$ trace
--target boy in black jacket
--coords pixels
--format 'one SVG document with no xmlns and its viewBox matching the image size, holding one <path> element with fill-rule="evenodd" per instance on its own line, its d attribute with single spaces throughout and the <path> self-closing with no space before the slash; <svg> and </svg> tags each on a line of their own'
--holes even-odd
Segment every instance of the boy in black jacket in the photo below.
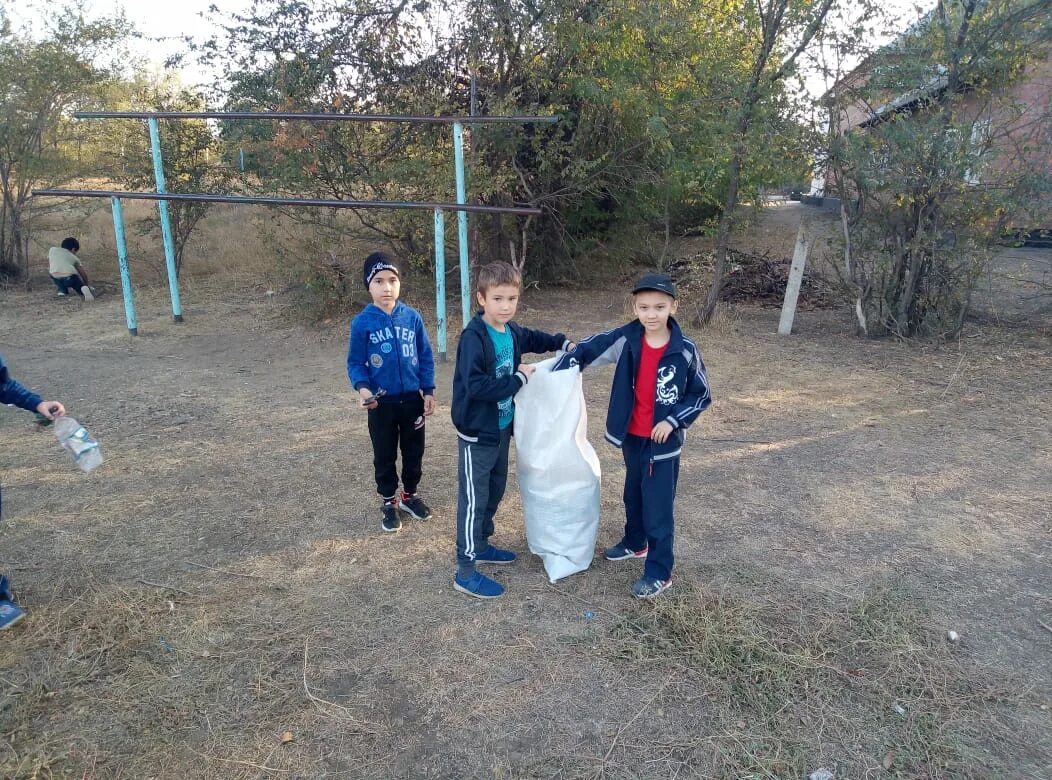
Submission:
<svg viewBox="0 0 1052 780">
<path fill-rule="evenodd" d="M 511 321 L 516 311 L 521 289 L 521 276 L 512 266 L 504 262 L 494 262 L 480 269 L 477 282 L 477 302 L 482 308 L 461 334 L 457 350 L 452 399 L 452 418 L 458 434 L 459 465 L 458 470 L 457 553 L 458 568 L 453 582 L 456 590 L 484 600 L 503 595 L 504 587 L 474 569 L 477 562 L 508 564 L 516 559 L 516 553 L 493 546 L 489 541 L 494 531 L 493 518 L 506 488 L 509 447 L 514 416 L 514 396 L 528 381 L 534 369 L 521 363 L 522 353 L 544 353 L 574 347 L 562 333 L 553 335 L 524 328 Z"/>
<path fill-rule="evenodd" d="M 618 328 L 591 336 L 555 364 L 554 371 L 577 365 L 582 369 L 607 363 L 616 363 L 606 424 L 606 439 L 623 452 L 626 469 L 624 496 L 626 520 L 622 541 L 604 551 L 608 561 L 646 559 L 643 575 L 631 588 L 636 598 L 653 598 L 672 585 L 674 529 L 673 507 L 679 472 L 679 459 L 687 427 L 712 403 L 705 367 L 696 346 L 682 332 L 674 317 L 677 307 L 677 294 L 673 282 L 666 274 L 644 274 L 633 289 L 633 311 L 637 319 Z"/>
</svg>

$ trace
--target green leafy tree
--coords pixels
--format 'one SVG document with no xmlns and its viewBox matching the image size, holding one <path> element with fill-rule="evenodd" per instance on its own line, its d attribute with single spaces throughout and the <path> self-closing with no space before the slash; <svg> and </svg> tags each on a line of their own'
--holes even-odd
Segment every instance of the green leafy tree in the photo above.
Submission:
<svg viewBox="0 0 1052 780">
<path fill-rule="evenodd" d="M 690 2 L 600 2 L 584 3 L 476 2 L 466 17 L 477 34 L 460 36 L 473 49 L 467 52 L 485 110 L 520 114 L 525 110 L 560 115 L 559 125 L 525 132 L 479 131 L 483 168 L 494 172 L 491 199 L 506 193 L 546 209 L 548 218 L 535 235 L 542 259 L 569 260 L 602 240 L 613 229 L 663 225 L 668 237 L 675 219 L 698 222 L 714 212 L 709 186 L 714 185 L 721 155 L 718 133 L 712 132 L 722 113 L 717 83 L 710 75 L 721 70 L 729 83 L 741 76 L 733 42 L 712 36 L 718 17 Z M 482 36 L 492 15 L 508 20 L 495 28 L 503 34 Z"/>
<path fill-rule="evenodd" d="M 842 201 L 845 248 L 843 274 L 857 291 L 856 309 L 861 330 L 872 335 L 912 336 L 925 333 L 951 336 L 959 332 L 967 315 L 972 291 L 995 246 L 1014 225 L 1033 227 L 1039 218 L 1048 218 L 1050 197 L 1049 150 L 1052 146 L 1052 104 L 1048 90 L 1026 97 L 1016 88 L 1048 71 L 1052 26 L 1047 3 L 1039 0 L 939 0 L 934 10 L 894 43 L 876 54 L 833 92 L 831 124 L 842 131 L 833 139 L 832 168 Z"/>
<path fill-rule="evenodd" d="M 799 169 L 807 146 L 780 78 L 768 78 L 751 113 L 749 139 L 762 139 L 756 146 L 737 144 L 732 112 L 750 79 L 756 15 L 747 13 L 748 0 L 703 7 L 687 0 L 467 0 L 441 6 L 379 0 L 271 0 L 254 4 L 251 12 L 227 26 L 231 37 L 208 47 L 208 54 L 227 62 L 228 108 L 431 114 L 450 113 L 557 115 L 556 125 L 470 127 L 469 194 L 473 200 L 494 205 L 525 203 L 542 208 L 544 219 L 474 218 L 474 255 L 522 262 L 529 253 L 532 274 L 557 276 L 617 232 L 645 235 L 658 226 L 668 239 L 674 230 L 703 224 L 724 208 L 731 161 L 738 150 L 737 191 L 750 193 Z M 399 125 L 231 123 L 223 129 L 225 141 L 246 152 L 247 183 L 264 191 L 381 199 L 453 199 L 452 153 L 448 127 Z M 358 215 L 360 223 L 427 263 L 431 226 L 417 214 L 368 211 Z M 315 213 L 303 218 L 332 224 L 329 216 Z M 665 250 L 648 258 L 661 263 Z"/>
<path fill-rule="evenodd" d="M 278 0 L 259 3 L 228 27 L 228 39 L 209 42 L 203 54 L 222 64 L 227 89 L 224 100 L 225 109 L 365 113 L 430 114 L 448 112 L 448 106 L 430 83 L 432 66 L 419 56 L 426 4 L 417 9 L 404 2 Z M 438 173 L 439 159 L 451 159 L 451 146 L 440 127 L 427 126 L 291 122 L 231 122 L 222 124 L 222 137 L 229 154 L 245 153 L 246 174 L 241 185 L 250 191 L 308 197 L 385 200 L 430 199 L 447 193 L 432 183 L 451 176 L 451 167 L 444 178 Z M 407 249 L 410 254 L 424 255 L 420 215 L 359 210 L 353 216 L 359 226 Z M 318 247 L 319 261 L 328 264 L 331 253 L 338 253 L 348 228 L 346 218 L 316 210 L 290 210 L 293 217 L 310 224 L 329 245 Z"/>
<path fill-rule="evenodd" d="M 726 171 L 726 180 L 717 230 L 713 282 L 697 318 L 702 322 L 708 321 L 714 313 L 727 276 L 727 260 L 730 237 L 738 215 L 738 208 L 747 174 L 769 147 L 769 125 L 784 117 L 785 81 L 797 68 L 800 58 L 819 34 L 837 0 L 745 0 L 742 9 L 746 39 L 742 48 L 748 71 L 746 78 L 731 85 L 728 103 L 730 153 Z M 734 35 L 728 27 L 725 34 Z"/>
<path fill-rule="evenodd" d="M 118 77 L 123 45 L 131 30 L 121 16 L 88 21 L 75 6 L 54 9 L 46 20 L 43 35 L 34 37 L 12 28 L 6 17 L 0 17 L 0 210 L 0 265 L 11 275 L 19 276 L 28 270 L 29 255 L 27 221 L 30 194 L 34 188 L 63 185 L 88 170 L 77 154 L 79 136 L 69 115 L 76 109 L 94 107 L 108 84 Z"/>
</svg>

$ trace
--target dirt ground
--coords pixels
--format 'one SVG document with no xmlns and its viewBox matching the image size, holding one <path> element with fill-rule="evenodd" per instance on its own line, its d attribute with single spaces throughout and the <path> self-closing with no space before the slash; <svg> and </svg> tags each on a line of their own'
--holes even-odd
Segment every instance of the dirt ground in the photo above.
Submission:
<svg viewBox="0 0 1052 780">
<path fill-rule="evenodd" d="M 140 338 L 127 336 L 119 294 L 91 305 L 53 298 L 50 290 L 0 292 L 0 348 L 19 379 L 64 403 L 101 441 L 106 463 L 90 476 L 76 472 L 47 430 L 16 409 L 0 413 L 4 524 L 0 561 L 30 614 L 24 625 L 0 636 L 0 776 L 238 778 L 803 777 L 826 767 L 838 777 L 1052 777 L 1052 502 L 1050 498 L 1050 341 L 1047 331 L 986 321 L 969 324 L 958 343 L 905 344 L 855 339 L 849 312 L 804 312 L 792 337 L 775 336 L 778 310 L 739 306 L 695 336 L 705 354 L 715 401 L 689 434 L 677 497 L 676 584 L 663 605 L 637 604 L 627 594 L 640 566 L 596 560 L 590 570 L 552 586 L 526 546 L 515 480 L 497 518 L 497 540 L 521 554 L 519 563 L 493 572 L 509 593 L 496 603 L 476 602 L 452 591 L 457 449 L 449 415 L 450 363 L 439 366 L 439 411 L 429 424 L 424 490 L 436 517 L 381 536 L 365 417 L 356 407 L 344 373 L 346 323 L 299 326 L 284 295 L 197 285 L 184 293 L 185 324 L 172 324 L 161 289 L 139 292 Z M 622 321 L 621 291 L 532 290 L 517 319 L 579 337 Z M 601 437 L 610 369 L 586 375 L 590 433 L 603 466 L 601 545 L 617 541 L 622 523 L 620 457 Z M 872 593 L 899 594 L 875 624 Z M 780 688 L 760 671 L 778 666 L 789 681 Z"/>
</svg>

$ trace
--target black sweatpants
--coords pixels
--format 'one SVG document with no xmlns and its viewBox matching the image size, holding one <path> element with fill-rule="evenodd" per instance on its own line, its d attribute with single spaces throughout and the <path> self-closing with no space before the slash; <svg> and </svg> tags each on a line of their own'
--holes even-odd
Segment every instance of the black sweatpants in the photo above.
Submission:
<svg viewBox="0 0 1052 780">
<path fill-rule="evenodd" d="M 368 411 L 368 427 L 374 454 L 373 460 L 377 491 L 385 499 L 397 496 L 399 481 L 396 463 L 399 447 L 402 455 L 401 485 L 406 493 L 416 493 L 422 474 L 422 462 L 425 446 L 425 424 L 423 398 L 417 393 L 411 393 L 395 398 L 386 398 L 374 409 Z"/>
</svg>

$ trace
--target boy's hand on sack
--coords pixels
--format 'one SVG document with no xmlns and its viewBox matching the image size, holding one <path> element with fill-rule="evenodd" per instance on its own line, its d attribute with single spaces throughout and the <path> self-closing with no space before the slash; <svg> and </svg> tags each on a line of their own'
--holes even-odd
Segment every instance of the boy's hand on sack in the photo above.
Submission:
<svg viewBox="0 0 1052 780">
<path fill-rule="evenodd" d="M 433 395 L 423 395 L 424 408 L 423 413 L 425 417 L 430 416 L 435 412 L 436 402 Z"/>
<path fill-rule="evenodd" d="M 651 438 L 655 443 L 664 444 L 673 430 L 673 426 L 665 420 L 655 425 L 653 429 L 652 428 Z"/>
<path fill-rule="evenodd" d="M 535 366 L 527 364 L 521 364 L 517 370 L 522 373 L 528 378 L 536 371 Z"/>
</svg>

